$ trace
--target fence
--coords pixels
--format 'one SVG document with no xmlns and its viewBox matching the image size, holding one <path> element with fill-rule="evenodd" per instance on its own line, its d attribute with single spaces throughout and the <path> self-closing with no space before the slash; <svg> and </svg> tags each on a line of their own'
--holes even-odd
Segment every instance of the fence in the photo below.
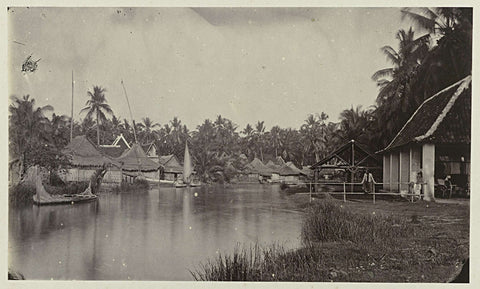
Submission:
<svg viewBox="0 0 480 289">
<path fill-rule="evenodd" d="M 321 182 L 317 183 L 313 182 L 307 183 L 301 183 L 304 185 L 308 185 L 309 191 L 308 193 L 297 193 L 303 195 L 308 194 L 311 202 L 312 200 L 312 189 L 314 185 L 323 185 L 327 186 L 331 185 L 338 186 L 343 186 L 343 192 L 327 192 L 331 195 L 343 195 L 343 201 L 346 202 L 347 200 L 347 195 L 365 195 L 365 192 L 361 192 L 350 190 L 350 192 L 347 192 L 347 185 L 352 187 L 356 186 L 363 185 L 363 183 L 335 182 L 327 183 Z M 413 202 L 418 199 L 423 198 L 424 194 L 422 193 L 418 194 L 410 192 L 405 194 L 392 192 L 376 192 L 375 185 L 382 185 L 386 184 L 391 185 L 408 185 L 410 188 L 411 182 L 407 183 L 379 183 L 375 182 L 372 187 L 372 192 L 367 194 L 372 196 L 373 203 L 375 204 L 376 196 L 383 195 L 398 196 L 402 196 L 410 197 L 409 201 Z M 424 192 L 426 183 L 421 183 L 421 192 Z M 314 192 L 317 193 L 322 193 L 320 192 Z"/>
</svg>

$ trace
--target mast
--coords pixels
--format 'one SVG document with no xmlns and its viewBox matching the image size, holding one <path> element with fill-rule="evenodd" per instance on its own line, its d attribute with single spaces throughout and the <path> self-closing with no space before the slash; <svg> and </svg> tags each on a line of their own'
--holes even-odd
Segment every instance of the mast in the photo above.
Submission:
<svg viewBox="0 0 480 289">
<path fill-rule="evenodd" d="M 72 71 L 72 93 L 71 110 L 71 117 L 70 134 L 70 142 L 72 142 L 73 136 L 73 113 L 74 103 L 73 105 L 74 99 L 74 82 L 73 69 Z"/>
<path fill-rule="evenodd" d="M 132 113 L 128 98 L 126 90 L 124 84 L 124 83 L 122 79 L 121 82 L 125 95 L 127 102 L 127 103 L 129 110 L 130 115 L 132 122 L 133 129 L 135 141 L 135 143 L 138 143 L 136 133 L 135 126 L 135 122 L 134 122 Z"/>
<path fill-rule="evenodd" d="M 134 122 L 132 113 L 128 98 L 124 83 L 122 79 L 121 82 L 125 95 L 127 102 L 132 123 L 133 131 L 134 133 L 135 143 L 132 147 L 132 149 L 135 147 L 134 153 L 137 160 L 138 166 L 138 173 L 141 174 L 141 162 L 140 160 L 135 146 L 140 146 L 137 139 L 135 128 L 135 122 Z M 141 150 L 141 147 L 140 148 Z"/>
</svg>

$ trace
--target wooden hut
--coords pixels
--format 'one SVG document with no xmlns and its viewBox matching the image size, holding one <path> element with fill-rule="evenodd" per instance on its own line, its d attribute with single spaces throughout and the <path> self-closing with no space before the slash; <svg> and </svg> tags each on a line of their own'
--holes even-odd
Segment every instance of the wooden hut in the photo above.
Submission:
<svg viewBox="0 0 480 289">
<path fill-rule="evenodd" d="M 436 180 L 442 179 L 451 174 L 453 184 L 469 193 L 470 179 L 471 117 L 471 76 L 469 76 L 446 88 L 427 99 L 421 104 L 388 146 L 379 152 L 383 157 L 383 189 L 390 191 L 399 191 L 408 190 L 408 183 L 415 182 L 417 173 L 421 170 L 424 184 L 424 200 L 434 200 L 435 184 Z"/>
<path fill-rule="evenodd" d="M 85 135 L 74 137 L 72 140 L 65 148 L 62 152 L 70 159 L 70 165 L 66 168 L 66 172 L 62 174 L 62 179 L 67 182 L 77 182 L 88 181 L 95 171 L 105 165 L 107 166 L 107 172 L 103 179 L 103 183 L 121 183 L 121 174 L 119 170 L 119 165 L 116 161 L 100 152 L 96 147 Z"/>
<path fill-rule="evenodd" d="M 301 176 L 305 176 L 305 174 L 300 170 L 293 165 L 293 163 L 289 163 L 291 165 L 285 164 L 280 168 L 279 173 L 283 183 L 291 185 L 295 185 L 301 183 Z"/>
<path fill-rule="evenodd" d="M 280 174 L 279 174 L 281 166 L 276 165 L 272 160 L 271 160 L 267 162 L 266 166 L 270 169 L 271 175 L 271 181 L 272 183 L 276 183 L 280 182 Z"/>
<path fill-rule="evenodd" d="M 178 159 L 175 155 L 171 154 L 172 155 L 164 155 L 159 157 L 158 159 L 158 163 L 163 166 L 163 172 L 161 178 L 162 180 L 175 181 L 179 178 L 183 178 L 183 167 L 180 163 Z"/>
<path fill-rule="evenodd" d="M 101 152 L 106 155 L 113 158 L 117 158 L 121 156 L 126 150 L 131 148 L 130 144 L 127 141 L 121 133 L 114 141 L 111 145 L 101 145 L 98 147 Z"/>
<path fill-rule="evenodd" d="M 244 172 L 248 175 L 248 181 L 251 182 L 259 181 L 260 182 L 266 182 L 271 176 L 271 169 L 266 166 L 262 161 L 257 158 L 255 158 L 244 168 Z"/>
<path fill-rule="evenodd" d="M 152 143 L 144 144 L 142 145 L 142 149 L 143 149 L 148 158 L 157 163 L 159 163 L 159 158 L 157 152 L 158 150 L 155 144 L 155 142 L 150 142 Z"/>
<path fill-rule="evenodd" d="M 124 152 L 120 157 L 116 159 L 121 165 L 121 168 L 124 174 L 125 179 L 129 181 L 135 178 L 136 176 L 141 175 L 149 179 L 158 180 L 160 176 L 160 171 L 161 165 L 151 160 L 145 153 L 142 148 L 139 144 L 133 144 L 130 149 Z"/>
<path fill-rule="evenodd" d="M 355 190 L 353 183 L 357 183 L 360 182 L 363 176 L 363 170 L 368 169 L 373 175 L 376 181 L 377 180 L 381 179 L 382 167 L 381 159 L 354 140 L 352 140 L 338 148 L 323 159 L 310 167 L 314 172 L 315 187 L 316 191 L 320 190 L 323 186 L 319 183 L 323 175 L 322 171 L 326 169 L 329 172 L 339 170 L 344 171 L 345 178 L 342 182 L 350 183 L 349 188 L 351 192 Z"/>
</svg>

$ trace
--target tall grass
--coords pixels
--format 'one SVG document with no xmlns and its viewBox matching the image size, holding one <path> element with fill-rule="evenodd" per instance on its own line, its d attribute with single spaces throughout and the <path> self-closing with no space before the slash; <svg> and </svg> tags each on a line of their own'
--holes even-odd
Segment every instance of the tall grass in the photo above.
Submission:
<svg viewBox="0 0 480 289">
<path fill-rule="evenodd" d="M 350 241 L 359 245 L 369 246 L 373 245 L 378 246 L 386 246 L 390 247 L 399 237 L 407 235 L 413 234 L 414 228 L 409 224 L 405 218 L 400 218 L 388 215 L 380 215 L 373 212 L 370 214 L 361 214 L 352 212 L 338 201 L 331 199 L 327 199 L 311 206 L 306 212 L 302 228 L 301 238 L 304 244 L 309 244 L 321 242 L 325 242 L 342 241 L 346 242 Z"/>
<path fill-rule="evenodd" d="M 352 268 L 365 268 L 379 262 L 395 248 L 396 240 L 403 240 L 403 236 L 414 235 L 414 228 L 407 223 L 407 219 L 397 218 L 391 216 L 375 214 L 357 214 L 350 211 L 337 201 L 328 199 L 311 206 L 306 211 L 301 234 L 304 247 L 294 250 L 285 250 L 282 246 L 276 245 L 261 247 L 257 244 L 246 248 L 237 246 L 232 254 L 221 255 L 200 265 L 198 269 L 191 273 L 195 280 L 210 281 L 332 281 L 342 281 L 361 280 L 364 276 L 358 270 L 352 273 Z"/>
</svg>

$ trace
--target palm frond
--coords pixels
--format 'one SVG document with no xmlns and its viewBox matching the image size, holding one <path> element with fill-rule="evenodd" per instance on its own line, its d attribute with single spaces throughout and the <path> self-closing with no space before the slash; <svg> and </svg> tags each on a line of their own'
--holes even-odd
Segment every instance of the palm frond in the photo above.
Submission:
<svg viewBox="0 0 480 289">
<path fill-rule="evenodd" d="M 416 23 L 422 28 L 432 33 L 435 32 L 435 26 L 437 25 L 436 18 L 430 18 L 426 16 L 413 12 L 409 9 L 405 8 L 401 10 L 402 14 L 402 20 L 406 19 L 404 18 L 408 18 L 410 19 Z"/>
<path fill-rule="evenodd" d="M 381 81 L 382 81 L 383 78 L 388 77 L 392 77 L 394 72 L 394 69 L 392 68 L 387 68 L 376 71 L 372 76 L 371 79 L 378 82 Z"/>
</svg>

